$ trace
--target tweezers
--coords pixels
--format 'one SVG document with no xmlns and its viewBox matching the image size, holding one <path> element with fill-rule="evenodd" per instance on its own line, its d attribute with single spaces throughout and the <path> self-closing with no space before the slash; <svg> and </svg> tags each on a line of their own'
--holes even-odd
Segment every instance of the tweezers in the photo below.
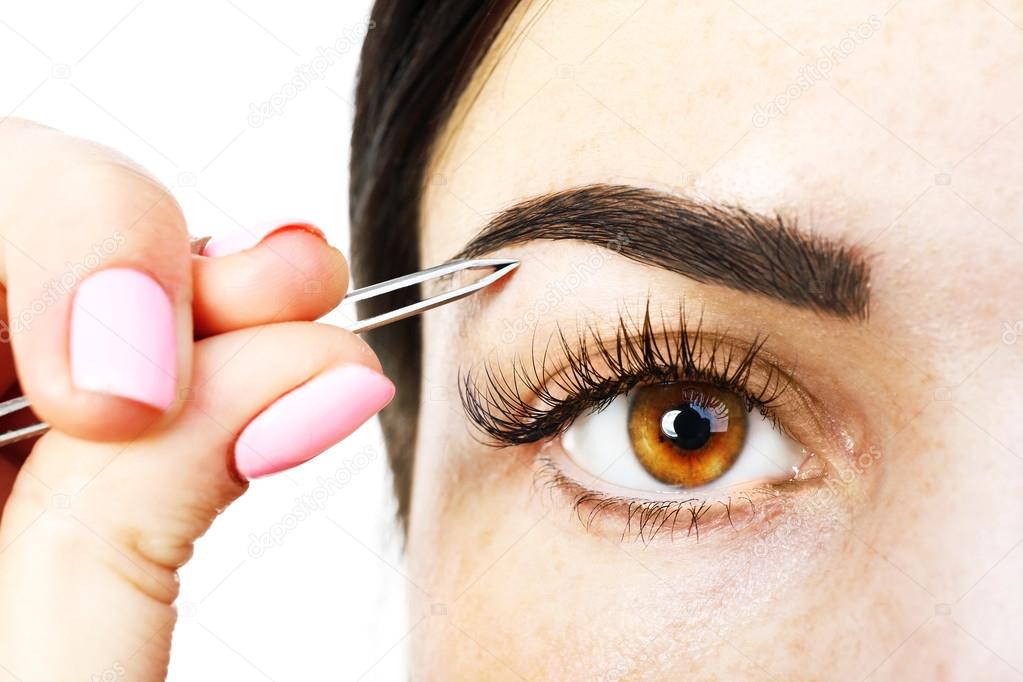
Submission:
<svg viewBox="0 0 1023 682">
<path fill-rule="evenodd" d="M 397 321 L 405 319 L 476 293 L 503 278 L 518 267 L 519 261 L 512 259 L 485 258 L 454 261 L 351 291 L 343 298 L 342 305 L 369 299 L 404 288 L 435 280 L 441 280 L 467 270 L 493 270 L 491 272 L 473 282 L 369 318 L 340 326 L 356 334 L 375 329 Z M 45 433 L 50 427 L 44 422 L 38 422 L 0 434 L 0 448 Z M 0 417 L 28 408 L 30 403 L 23 395 L 0 403 Z"/>
</svg>

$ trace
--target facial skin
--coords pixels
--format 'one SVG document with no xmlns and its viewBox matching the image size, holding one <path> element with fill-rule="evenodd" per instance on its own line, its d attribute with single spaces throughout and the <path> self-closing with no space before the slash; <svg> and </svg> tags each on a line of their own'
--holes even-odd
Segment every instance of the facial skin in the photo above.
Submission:
<svg viewBox="0 0 1023 682">
<path fill-rule="evenodd" d="M 425 368 L 408 547 L 414 675 L 419 679 L 1021 679 L 1020 623 L 1023 618 L 1023 419 L 1023 306 L 1021 302 L 1023 186 L 1023 13 L 981 2 L 775 3 L 668 2 L 608 3 L 556 0 L 522 6 L 488 60 L 494 71 L 452 122 L 427 179 L 421 236 L 424 267 L 452 258 L 499 210 L 539 194 L 596 183 L 638 186 L 795 218 L 801 228 L 866 251 L 871 266 L 868 320 L 842 319 L 645 266 L 609 250 L 570 241 L 539 241 L 496 251 L 523 261 L 508 283 L 472 300 L 424 316 Z M 585 528 L 564 497 L 535 484 L 539 444 L 500 448 L 481 445 L 459 402 L 458 374 L 484 365 L 508 371 L 515 359 L 528 362 L 556 329 L 614 328 L 622 312 L 641 318 L 648 300 L 653 311 L 702 312 L 703 328 L 747 344 L 766 335 L 765 351 L 792 374 L 810 402 L 790 401 L 778 418 L 790 421 L 831 468 L 830 480 L 787 492 L 731 525 L 710 522 L 698 539 L 684 531 L 644 541 L 609 514 Z M 827 427 L 810 427 L 809 404 L 819 404 Z"/>
</svg>

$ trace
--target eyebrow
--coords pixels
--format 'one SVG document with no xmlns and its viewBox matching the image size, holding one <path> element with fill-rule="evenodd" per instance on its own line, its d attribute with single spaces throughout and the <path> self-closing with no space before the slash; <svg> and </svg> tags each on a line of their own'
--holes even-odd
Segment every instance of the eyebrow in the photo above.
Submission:
<svg viewBox="0 0 1023 682">
<path fill-rule="evenodd" d="M 866 320 L 869 300 L 869 262 L 860 248 L 798 228 L 795 221 L 779 215 L 767 216 L 732 205 L 698 201 L 638 186 L 595 184 L 532 197 L 498 213 L 455 257 L 473 258 L 505 247 L 538 240 L 574 240 L 602 246 L 640 263 L 655 266 L 704 283 L 723 286 L 743 292 L 762 295 L 794 306 L 853 320 Z"/>
</svg>

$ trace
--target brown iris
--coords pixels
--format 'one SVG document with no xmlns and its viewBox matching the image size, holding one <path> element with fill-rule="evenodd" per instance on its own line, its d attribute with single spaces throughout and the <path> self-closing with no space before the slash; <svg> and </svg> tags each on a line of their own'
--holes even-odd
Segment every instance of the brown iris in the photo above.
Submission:
<svg viewBox="0 0 1023 682">
<path fill-rule="evenodd" d="M 694 487 L 708 484 L 723 475 L 734 463 L 742 451 L 747 429 L 747 413 L 739 397 L 733 393 L 698 383 L 676 383 L 645 386 L 636 391 L 629 410 L 628 427 L 630 441 L 638 460 L 651 475 L 663 483 L 687 487 Z"/>
</svg>

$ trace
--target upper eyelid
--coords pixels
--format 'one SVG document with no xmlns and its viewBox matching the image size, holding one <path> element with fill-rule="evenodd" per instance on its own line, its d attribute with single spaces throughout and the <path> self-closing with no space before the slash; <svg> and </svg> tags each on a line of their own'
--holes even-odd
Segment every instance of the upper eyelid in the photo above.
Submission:
<svg viewBox="0 0 1023 682">
<path fill-rule="evenodd" d="M 600 381 L 612 389 L 603 399 L 611 400 L 628 386 L 651 380 L 673 381 L 685 379 L 714 381 L 749 398 L 751 407 L 770 408 L 789 385 L 792 377 L 773 363 L 767 363 L 771 369 L 755 393 L 749 388 L 749 377 L 755 359 L 763 353 L 762 341 L 732 342 L 703 331 L 699 325 L 693 330 L 687 325 L 685 311 L 680 309 L 678 329 L 673 330 L 679 345 L 674 353 L 651 342 L 654 335 L 663 334 L 653 326 L 648 302 L 642 323 L 636 323 L 622 315 L 613 351 L 597 341 L 595 351 L 588 350 L 588 339 L 581 334 L 576 351 L 563 333 L 554 334 L 569 357 L 559 362 L 570 370 L 568 380 L 577 382 L 577 386 L 564 386 L 546 375 L 549 370 L 543 362 L 528 369 L 514 363 L 511 378 L 502 369 L 486 364 L 474 371 L 461 373 L 460 388 L 463 407 L 470 421 L 498 444 L 523 444 L 552 436 L 567 426 L 582 408 L 592 409 L 600 407 L 593 392 Z M 612 365 L 604 375 L 599 373 L 587 354 L 595 352 Z M 521 396 L 525 388 L 535 401 L 546 405 L 548 409 L 536 406 Z M 568 396 L 565 400 L 551 394 L 548 382 Z M 663 373 L 650 372 L 638 377 L 639 370 L 653 370 L 663 367 Z M 637 346 L 650 356 L 636 356 Z M 709 347 L 703 347 L 707 337 L 712 337 Z M 613 366 L 620 359 L 626 366 Z M 570 405 L 572 398 L 581 404 Z M 479 379 L 480 372 L 483 376 L 482 388 Z"/>
</svg>

